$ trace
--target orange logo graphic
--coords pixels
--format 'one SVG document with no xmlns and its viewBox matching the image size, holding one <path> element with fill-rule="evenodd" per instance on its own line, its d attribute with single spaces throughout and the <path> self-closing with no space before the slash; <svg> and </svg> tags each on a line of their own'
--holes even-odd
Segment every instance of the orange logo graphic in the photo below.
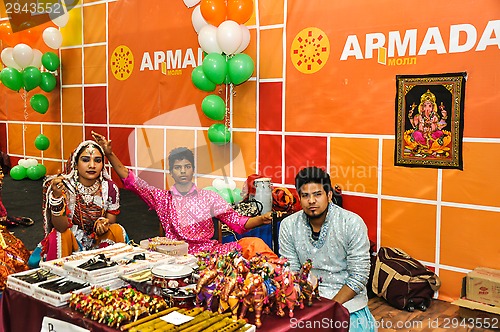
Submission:
<svg viewBox="0 0 500 332">
<path fill-rule="evenodd" d="M 124 45 L 119 45 L 121 46 L 116 47 L 111 56 L 110 63 L 111 70 L 115 78 L 122 81 L 128 79 L 132 73 L 134 66 L 134 57 L 132 51 L 128 47 Z"/>
<path fill-rule="evenodd" d="M 329 57 L 330 51 L 330 44 L 327 35 L 320 29 L 313 27 L 309 27 L 299 32 L 294 39 L 291 46 L 291 60 L 296 69 L 301 72 L 307 74 L 311 74 L 320 70 L 326 63 Z"/>
</svg>

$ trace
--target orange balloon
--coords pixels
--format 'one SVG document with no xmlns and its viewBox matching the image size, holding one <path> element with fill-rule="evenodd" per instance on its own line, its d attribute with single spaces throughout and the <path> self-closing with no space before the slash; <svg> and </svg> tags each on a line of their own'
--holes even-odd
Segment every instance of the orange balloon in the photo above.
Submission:
<svg viewBox="0 0 500 332">
<path fill-rule="evenodd" d="M 226 20 L 227 10 L 226 5 L 224 0 L 202 0 L 200 4 L 200 10 L 203 17 L 208 23 L 213 25 L 217 27 L 221 23 Z"/>
<path fill-rule="evenodd" d="M 253 0 L 227 0 L 227 19 L 232 20 L 240 24 L 244 24 L 249 20 L 252 15 L 254 9 Z"/>
<path fill-rule="evenodd" d="M 2 40 L 4 44 L 3 47 L 7 46 L 14 46 L 16 38 L 13 33 L 9 22 L 2 22 L 4 23 L 0 23 L 0 40 Z"/>
</svg>

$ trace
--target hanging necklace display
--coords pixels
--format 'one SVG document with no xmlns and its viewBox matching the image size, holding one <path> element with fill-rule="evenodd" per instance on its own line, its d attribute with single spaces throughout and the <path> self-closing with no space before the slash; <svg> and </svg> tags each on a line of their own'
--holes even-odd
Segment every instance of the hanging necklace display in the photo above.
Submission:
<svg viewBox="0 0 500 332">
<path fill-rule="evenodd" d="M 93 201 L 94 197 L 98 190 L 100 186 L 100 182 L 96 181 L 92 186 L 87 187 L 82 184 L 83 183 L 77 182 L 76 183 L 76 188 L 78 192 L 81 196 L 83 200 L 86 204 L 90 204 Z"/>
</svg>

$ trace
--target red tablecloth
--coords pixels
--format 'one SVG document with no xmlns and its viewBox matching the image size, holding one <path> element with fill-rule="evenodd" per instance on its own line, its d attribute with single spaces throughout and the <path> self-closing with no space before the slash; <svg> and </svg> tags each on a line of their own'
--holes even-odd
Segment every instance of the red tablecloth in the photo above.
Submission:
<svg viewBox="0 0 500 332">
<path fill-rule="evenodd" d="M 86 318 L 67 307 L 55 307 L 39 300 L 11 289 L 5 289 L 0 306 L 0 331 L 11 332 L 39 332 L 44 316 L 62 320 L 85 328 L 94 332 L 116 332 L 117 330 Z M 312 307 L 306 307 L 302 309 L 296 308 L 294 312 L 294 318 L 285 317 L 281 318 L 274 315 L 262 315 L 261 319 L 263 324 L 261 331 L 344 331 L 348 332 L 349 313 L 343 306 L 336 302 L 326 299 L 315 301 Z M 249 323 L 253 323 L 253 317 L 249 314 Z"/>
</svg>

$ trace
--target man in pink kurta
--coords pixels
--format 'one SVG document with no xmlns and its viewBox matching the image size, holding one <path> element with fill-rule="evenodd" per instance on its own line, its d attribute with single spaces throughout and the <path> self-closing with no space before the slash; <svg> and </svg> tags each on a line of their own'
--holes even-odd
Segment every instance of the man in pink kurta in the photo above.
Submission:
<svg viewBox="0 0 500 332">
<path fill-rule="evenodd" d="M 146 202 L 150 209 L 155 210 L 167 238 L 182 240 L 188 243 L 188 249 L 191 254 L 203 251 L 216 251 L 220 254 L 224 254 L 235 249 L 242 249 L 238 242 L 222 243 L 212 239 L 215 231 L 212 217 L 216 217 L 234 231 L 239 234 L 246 232 L 245 224 L 250 217 L 241 216 L 233 210 L 229 204 L 216 193 L 208 190 L 198 189 L 194 183 L 187 194 L 181 194 L 174 185 L 169 192 L 150 185 L 142 179 L 129 172 L 128 177 L 122 180 L 125 188 L 134 192 Z"/>
</svg>

